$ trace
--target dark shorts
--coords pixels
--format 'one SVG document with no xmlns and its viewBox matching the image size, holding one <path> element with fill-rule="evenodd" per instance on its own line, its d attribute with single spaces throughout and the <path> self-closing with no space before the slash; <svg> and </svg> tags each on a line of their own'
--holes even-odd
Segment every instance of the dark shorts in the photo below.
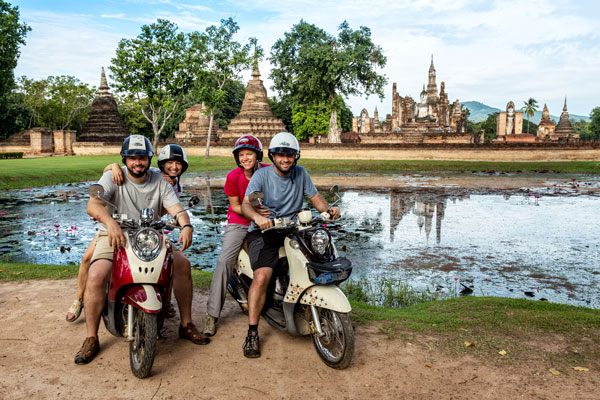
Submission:
<svg viewBox="0 0 600 400">
<path fill-rule="evenodd" d="M 269 268 L 273 269 L 276 265 L 279 258 L 279 249 L 284 243 L 285 235 L 279 233 L 275 231 L 270 231 L 264 234 L 259 230 L 255 230 L 248 233 L 246 240 L 247 240 L 250 261 L 252 270 L 256 270 L 260 268 Z"/>
</svg>

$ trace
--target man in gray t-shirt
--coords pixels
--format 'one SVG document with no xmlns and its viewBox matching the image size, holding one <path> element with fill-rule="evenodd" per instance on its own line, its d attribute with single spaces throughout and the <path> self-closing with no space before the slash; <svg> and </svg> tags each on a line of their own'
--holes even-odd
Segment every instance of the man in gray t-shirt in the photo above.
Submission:
<svg viewBox="0 0 600 400">
<path fill-rule="evenodd" d="M 110 201 L 117 206 L 120 213 L 125 213 L 131 218 L 140 218 L 139 209 L 150 207 L 154 209 L 155 217 L 159 219 L 163 208 L 172 216 L 177 215 L 178 224 L 182 227 L 177 245 L 181 245 L 181 250 L 174 248 L 173 257 L 173 288 L 179 307 L 181 323 L 178 336 L 190 340 L 196 344 L 205 344 L 209 342 L 194 326 L 191 319 L 192 285 L 189 262 L 181 252 L 191 245 L 193 228 L 188 215 L 179 202 L 171 186 L 163 180 L 161 175 L 149 170 L 151 159 L 154 154 L 151 144 L 148 139 L 140 135 L 132 135 L 125 139 L 121 152 L 125 166 L 122 184 L 118 186 L 112 182 L 112 172 L 105 173 L 99 182 L 105 190 L 104 199 Z M 112 272 L 114 247 L 123 247 L 126 241 L 120 226 L 112 217 L 104 201 L 96 197 L 90 197 L 87 207 L 87 213 L 104 225 L 98 235 L 88 274 L 84 296 L 87 336 L 74 361 L 78 364 L 86 364 L 94 358 L 99 349 L 98 331 L 101 313 L 104 307 L 106 297 L 105 288 Z"/>
<path fill-rule="evenodd" d="M 273 269 L 278 259 L 278 251 L 283 243 L 284 236 L 274 231 L 270 231 L 264 234 L 260 231 L 273 226 L 272 220 L 263 216 L 254 210 L 249 201 L 249 194 L 257 190 L 264 194 L 264 205 L 277 213 L 279 217 L 292 217 L 302 206 L 303 197 L 308 197 L 316 209 L 321 212 L 328 211 L 334 220 L 340 217 L 340 211 L 338 207 L 329 207 L 327 201 L 319 194 L 305 169 L 296 165 L 300 155 L 298 140 L 291 134 L 287 132 L 279 132 L 270 142 L 268 155 L 272 162 L 273 166 L 263 168 L 255 172 L 250 181 L 242 205 L 242 210 L 245 216 L 252 221 L 247 238 L 251 266 L 254 273 L 254 277 L 248 293 L 248 303 L 249 329 L 243 349 L 245 357 L 255 358 L 260 356 L 258 332 L 258 326 L 260 315 L 266 299 L 266 290 L 271 278 Z"/>
</svg>

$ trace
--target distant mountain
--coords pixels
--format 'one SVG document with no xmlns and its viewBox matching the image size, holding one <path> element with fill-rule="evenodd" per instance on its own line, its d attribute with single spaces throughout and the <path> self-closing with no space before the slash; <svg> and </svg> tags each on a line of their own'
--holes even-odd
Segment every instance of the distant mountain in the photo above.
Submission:
<svg viewBox="0 0 600 400">
<path fill-rule="evenodd" d="M 499 112 L 503 110 L 497 108 L 491 107 L 480 102 L 474 101 L 468 101 L 466 102 L 462 102 L 463 107 L 469 108 L 470 112 L 469 119 L 474 122 L 480 122 L 487 119 L 488 115 L 495 112 Z M 590 121 L 590 118 L 587 116 L 576 115 L 570 113 L 569 116 L 571 121 L 580 120 Z M 541 110 L 536 112 L 534 116 L 529 120 L 533 123 L 538 124 L 541 120 L 542 112 Z M 551 114 L 549 117 L 557 123 L 561 116 L 555 116 Z M 525 115 L 523 119 L 526 119 Z"/>
</svg>

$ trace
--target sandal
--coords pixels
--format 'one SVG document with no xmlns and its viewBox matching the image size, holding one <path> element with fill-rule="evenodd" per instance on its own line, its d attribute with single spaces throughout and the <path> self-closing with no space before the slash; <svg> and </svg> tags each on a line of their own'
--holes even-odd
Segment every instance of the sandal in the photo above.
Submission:
<svg viewBox="0 0 600 400">
<path fill-rule="evenodd" d="M 210 343 L 210 339 L 206 337 L 198 331 L 196 327 L 190 321 L 184 328 L 181 324 L 179 327 L 179 337 L 185 339 L 189 340 L 195 344 L 204 345 Z"/>
<path fill-rule="evenodd" d="M 83 305 L 82 301 L 76 300 L 75 300 L 70 307 L 67 314 L 65 318 L 67 322 L 73 322 L 77 320 L 81 314 L 82 309 Z M 69 314 L 73 315 L 73 317 L 69 319 Z"/>
<path fill-rule="evenodd" d="M 77 364 L 86 364 L 93 360 L 93 359 L 99 350 L 99 341 L 97 337 L 86 337 L 86 338 L 80 350 L 76 354 L 74 362 Z"/>
</svg>

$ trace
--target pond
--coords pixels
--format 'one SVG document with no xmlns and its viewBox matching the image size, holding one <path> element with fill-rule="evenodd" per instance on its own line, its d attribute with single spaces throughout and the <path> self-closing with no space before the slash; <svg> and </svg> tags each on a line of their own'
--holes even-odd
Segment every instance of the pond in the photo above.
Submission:
<svg viewBox="0 0 600 400">
<path fill-rule="evenodd" d="M 600 308 L 600 229 L 596 226 L 600 218 L 600 197 L 585 195 L 580 196 L 533 194 L 450 194 L 422 191 L 411 193 L 383 191 L 345 191 L 339 204 L 345 218 L 331 230 L 339 250 L 350 258 L 354 264 L 353 279 L 370 279 L 383 277 L 405 281 L 416 289 L 453 293 L 471 291 L 473 295 L 486 295 L 534 299 Z M 87 201 L 86 189 L 88 182 L 48 187 L 0 192 L 0 258 L 7 261 L 55 264 L 78 264 L 85 249 L 95 233 L 95 227 L 85 212 Z M 192 222 L 195 226 L 193 247 L 186 252 L 194 267 L 212 269 L 218 257 L 227 208 L 227 198 L 220 190 L 198 189 L 202 199 L 201 206 L 191 212 Z"/>
</svg>

